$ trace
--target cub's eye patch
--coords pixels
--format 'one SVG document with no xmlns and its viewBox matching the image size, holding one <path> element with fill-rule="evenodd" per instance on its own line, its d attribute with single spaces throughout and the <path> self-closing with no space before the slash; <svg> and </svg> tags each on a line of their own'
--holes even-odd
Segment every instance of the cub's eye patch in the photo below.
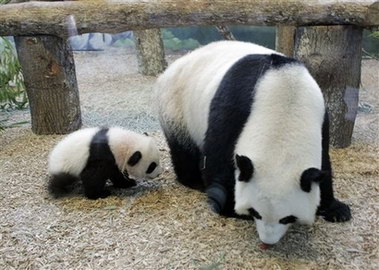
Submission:
<svg viewBox="0 0 379 270">
<path fill-rule="evenodd" d="M 285 217 L 279 220 L 279 223 L 284 225 L 292 223 L 295 223 L 297 219 L 298 218 L 292 215 L 289 216 Z"/>
<path fill-rule="evenodd" d="M 152 173 L 157 166 L 158 165 L 154 162 L 152 162 L 149 166 L 146 172 L 146 174 L 148 174 Z"/>
<path fill-rule="evenodd" d="M 248 210 L 251 216 L 252 216 L 257 219 L 262 219 L 262 218 L 258 212 L 253 208 L 249 208 Z"/>
</svg>

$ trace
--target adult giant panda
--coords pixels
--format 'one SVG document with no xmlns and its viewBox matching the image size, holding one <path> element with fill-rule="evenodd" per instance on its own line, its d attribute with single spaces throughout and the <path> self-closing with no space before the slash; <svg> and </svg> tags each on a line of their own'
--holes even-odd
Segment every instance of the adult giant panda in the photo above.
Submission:
<svg viewBox="0 0 379 270">
<path fill-rule="evenodd" d="M 83 185 L 85 194 L 87 198 L 92 199 L 104 198 L 110 195 L 110 192 L 104 188 L 107 179 L 110 179 L 115 187 L 124 188 L 135 186 L 136 184 L 135 180 L 128 178 L 144 178 L 142 177 L 152 178 L 156 177 L 161 171 L 159 160 L 159 152 L 155 144 L 154 140 L 150 137 L 117 127 L 110 128 L 87 128 L 76 131 L 67 136 L 54 147 L 49 156 L 48 171 L 51 176 L 48 188 L 51 194 L 57 197 L 68 192 L 68 187 L 80 179 Z"/>
<path fill-rule="evenodd" d="M 253 217 L 256 222 L 258 234 L 262 242 L 268 244 L 277 243 L 286 232 L 290 224 L 296 221 L 307 224 L 314 223 L 316 211 L 328 221 L 348 221 L 351 217 L 349 206 L 333 198 L 332 174 L 329 156 L 329 133 L 328 119 L 322 94 L 319 87 L 302 63 L 271 50 L 254 44 L 235 41 L 222 41 L 209 44 L 194 51 L 175 61 L 157 80 L 156 89 L 159 102 L 159 112 L 160 122 L 170 149 L 173 166 L 179 182 L 189 187 L 206 191 L 210 206 L 218 213 L 228 216 Z"/>
</svg>

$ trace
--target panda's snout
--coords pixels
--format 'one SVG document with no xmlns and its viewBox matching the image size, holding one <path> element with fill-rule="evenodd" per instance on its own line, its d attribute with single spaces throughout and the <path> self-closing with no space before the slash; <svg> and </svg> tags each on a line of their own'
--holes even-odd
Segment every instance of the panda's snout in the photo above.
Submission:
<svg viewBox="0 0 379 270">
<path fill-rule="evenodd" d="M 288 225 L 276 224 L 272 224 L 264 222 L 260 220 L 256 220 L 257 229 L 260 240 L 266 245 L 273 245 L 277 243 L 285 234 L 289 226 Z"/>
</svg>

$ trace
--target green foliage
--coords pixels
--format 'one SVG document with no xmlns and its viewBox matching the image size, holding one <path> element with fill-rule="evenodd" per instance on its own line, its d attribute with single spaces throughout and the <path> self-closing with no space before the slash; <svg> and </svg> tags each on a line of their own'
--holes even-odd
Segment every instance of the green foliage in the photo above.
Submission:
<svg viewBox="0 0 379 270">
<path fill-rule="evenodd" d="M 10 41 L 5 38 L 0 38 L 0 110 L 18 109 L 22 109 L 26 107 L 28 103 L 24 85 L 23 78 L 21 71 L 21 66 L 17 58 L 16 53 L 14 47 Z"/>
<path fill-rule="evenodd" d="M 363 35 L 363 48 L 366 53 L 371 56 L 375 57 L 379 57 L 379 31 L 375 31 L 371 32 L 367 30 L 364 30 Z"/>
<path fill-rule="evenodd" d="M 6 4 L 10 2 L 12 0 L 0 0 L 0 6 L 2 4 Z"/>
<path fill-rule="evenodd" d="M 369 33 L 369 37 L 371 37 L 379 39 L 379 31 L 375 31 L 370 34 Z"/>
<path fill-rule="evenodd" d="M 135 43 L 134 43 L 133 39 L 121 39 L 117 40 L 114 44 L 111 45 L 115 47 L 120 47 L 133 48 L 135 47 Z"/>
<path fill-rule="evenodd" d="M 237 40 L 247 41 L 259 44 L 266 47 L 273 49 L 275 48 L 275 27 L 266 27 L 244 26 L 230 26 L 229 28 Z M 163 38 L 165 39 L 165 30 L 171 33 L 173 37 L 170 38 L 176 37 L 181 40 L 192 39 L 199 42 L 199 44 L 204 45 L 214 41 L 222 40 L 223 38 L 215 27 L 211 26 L 202 26 L 200 27 L 196 26 L 194 27 L 187 27 L 167 28 L 163 31 Z M 167 40 L 170 37 L 166 37 Z"/>
<path fill-rule="evenodd" d="M 196 40 L 192 38 L 184 39 L 180 39 L 177 37 L 170 31 L 166 29 L 163 29 L 162 34 L 163 41 L 165 49 L 169 49 L 174 51 L 183 50 L 192 50 L 200 46 L 200 43 Z"/>
</svg>

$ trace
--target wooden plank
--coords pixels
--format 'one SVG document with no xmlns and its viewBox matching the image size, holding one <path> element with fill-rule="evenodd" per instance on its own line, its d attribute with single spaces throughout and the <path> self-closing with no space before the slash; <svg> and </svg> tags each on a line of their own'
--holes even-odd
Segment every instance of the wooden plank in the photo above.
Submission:
<svg viewBox="0 0 379 270">
<path fill-rule="evenodd" d="M 360 85 L 361 69 L 362 41 L 362 28 L 351 26 L 313 26 L 311 27 L 301 27 L 296 30 L 295 47 L 295 58 L 304 62 L 319 85 L 323 92 L 328 108 L 330 119 L 330 140 L 332 146 L 339 147 L 346 147 L 350 145 L 356 116 L 358 107 L 358 97 Z"/>
<path fill-rule="evenodd" d="M 37 37 L 27 36 L 15 38 L 16 46 L 23 73 L 27 93 L 29 100 L 31 113 L 32 131 L 37 134 L 62 134 L 71 132 L 81 127 L 81 114 L 79 101 L 79 97 L 73 55 L 66 41 L 58 37 L 50 36 L 39 36 Z"/>
<path fill-rule="evenodd" d="M 4 5 L 0 6 L 0 36 L 13 35 L 52 35 L 64 37 L 68 35 L 68 28 L 77 27 L 78 33 L 99 32 L 115 33 L 130 30 L 136 30 L 166 27 L 197 25 L 225 25 L 229 24 L 248 25 L 329 25 L 351 24 L 366 27 L 379 25 L 379 0 L 269 0 L 265 1 L 259 0 L 238 0 L 234 1 L 226 0 L 153 0 L 149 1 L 143 0 L 119 0 L 107 1 L 75 1 L 53 2 L 30 2 Z"/>
</svg>

